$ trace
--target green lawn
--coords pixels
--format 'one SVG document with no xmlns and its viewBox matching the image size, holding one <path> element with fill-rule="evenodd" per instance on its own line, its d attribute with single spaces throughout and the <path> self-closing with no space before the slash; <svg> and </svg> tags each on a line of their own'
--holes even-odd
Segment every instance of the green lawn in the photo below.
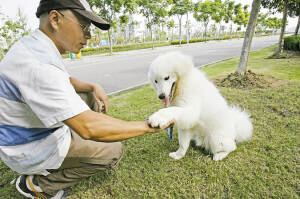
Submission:
<svg viewBox="0 0 300 199">
<path fill-rule="evenodd" d="M 253 138 L 248 142 L 239 144 L 237 149 L 222 161 L 216 162 L 212 160 L 212 156 L 203 150 L 192 145 L 183 159 L 175 160 L 168 157 L 169 152 L 175 151 L 178 147 L 177 132 L 175 131 L 173 141 L 168 138 L 165 131 L 157 134 L 150 134 L 122 142 L 125 152 L 118 169 L 97 174 L 68 190 L 70 194 L 69 198 L 118 198 L 122 199 L 141 198 L 252 198 L 299 198 L 300 194 L 299 165 L 300 110 L 300 58 L 282 59 L 267 59 L 272 53 L 274 46 L 252 53 L 249 62 L 249 69 L 255 72 L 273 76 L 288 81 L 286 85 L 274 88 L 247 90 L 220 88 L 222 93 L 230 103 L 238 104 L 251 112 L 254 128 Z M 111 106 L 110 115 L 126 120 L 143 120 L 157 110 L 163 107 L 150 86 L 145 86 L 140 88 L 119 94 L 111 97 Z M 0 198 L 22 198 L 9 182 L 15 178 L 17 174 L 9 170 L 4 164 L 0 162 Z M 238 58 L 234 58 L 223 62 L 208 66 L 204 70 L 210 78 L 230 73 L 236 70 Z"/>
</svg>

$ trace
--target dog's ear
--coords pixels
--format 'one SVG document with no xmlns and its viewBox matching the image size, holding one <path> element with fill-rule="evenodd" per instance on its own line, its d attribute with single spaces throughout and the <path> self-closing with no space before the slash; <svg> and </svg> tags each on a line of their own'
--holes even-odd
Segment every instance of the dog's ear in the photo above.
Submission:
<svg viewBox="0 0 300 199">
<path fill-rule="evenodd" d="M 175 69 L 175 73 L 176 73 L 178 77 L 181 77 L 188 73 L 194 66 L 193 62 L 192 57 L 183 54 L 179 52 L 172 52 L 173 62 L 173 64 Z"/>
</svg>

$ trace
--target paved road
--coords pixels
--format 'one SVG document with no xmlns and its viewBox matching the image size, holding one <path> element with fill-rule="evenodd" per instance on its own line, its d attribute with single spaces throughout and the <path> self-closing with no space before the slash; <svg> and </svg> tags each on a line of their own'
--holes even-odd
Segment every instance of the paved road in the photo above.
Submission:
<svg viewBox="0 0 300 199">
<path fill-rule="evenodd" d="M 243 42 L 243 38 L 239 40 L 235 39 L 234 40 L 218 41 L 212 41 L 205 43 L 195 43 L 188 46 L 184 45 L 181 47 L 175 46 L 161 47 L 154 50 L 150 49 L 121 52 L 116 53 L 112 56 L 104 55 L 97 55 L 84 57 L 80 60 L 71 61 L 68 59 L 64 60 L 71 75 L 85 81 L 96 83 L 98 83 L 103 86 L 107 93 L 111 94 L 123 90 L 138 86 L 147 83 L 147 74 L 148 68 L 152 60 L 160 54 L 171 51 L 180 51 L 193 57 L 196 66 L 200 66 L 204 65 L 231 57 L 239 56 Z M 254 38 L 251 51 L 258 50 L 274 44 L 278 42 L 278 36 L 266 37 Z"/>
</svg>

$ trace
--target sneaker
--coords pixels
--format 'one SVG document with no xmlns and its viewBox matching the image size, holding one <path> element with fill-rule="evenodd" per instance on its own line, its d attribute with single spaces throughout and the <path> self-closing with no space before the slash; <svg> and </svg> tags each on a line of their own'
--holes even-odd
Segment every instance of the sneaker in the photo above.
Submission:
<svg viewBox="0 0 300 199">
<path fill-rule="evenodd" d="M 28 198 L 35 199 L 65 199 L 67 195 L 66 196 L 66 192 L 63 191 L 65 190 L 61 190 L 54 196 L 52 196 L 43 192 L 39 186 L 34 184 L 33 181 L 33 177 L 31 174 L 30 176 L 26 175 L 22 175 L 20 176 L 19 176 L 16 182 L 16 188 L 19 192 L 19 193 Z"/>
</svg>

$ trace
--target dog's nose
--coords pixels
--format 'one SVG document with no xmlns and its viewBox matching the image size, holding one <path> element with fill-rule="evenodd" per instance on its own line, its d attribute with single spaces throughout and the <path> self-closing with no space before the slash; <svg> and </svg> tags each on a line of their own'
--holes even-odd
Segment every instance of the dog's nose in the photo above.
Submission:
<svg viewBox="0 0 300 199">
<path fill-rule="evenodd" d="M 164 95 L 163 93 L 159 95 L 159 99 L 163 100 L 164 98 L 165 100 L 165 93 Z"/>
</svg>

